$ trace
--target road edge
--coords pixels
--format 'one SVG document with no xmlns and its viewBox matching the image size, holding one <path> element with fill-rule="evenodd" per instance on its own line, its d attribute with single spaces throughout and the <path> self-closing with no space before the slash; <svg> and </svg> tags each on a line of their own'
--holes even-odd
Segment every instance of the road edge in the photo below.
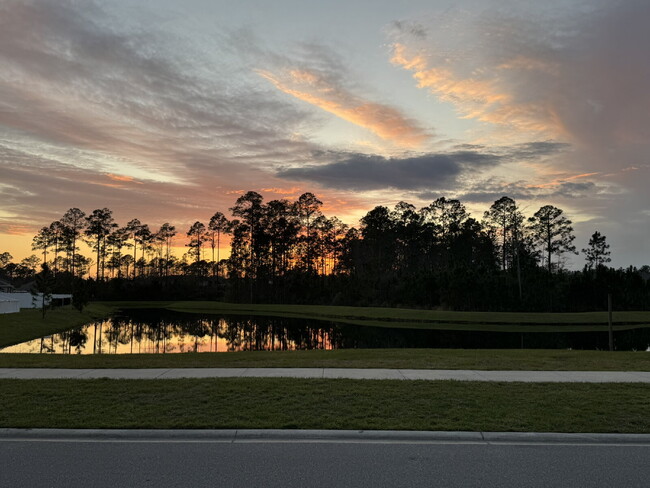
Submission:
<svg viewBox="0 0 650 488">
<path fill-rule="evenodd" d="M 584 433 L 493 432 L 449 431 L 384 431 L 362 430 L 304 430 L 254 429 L 221 429 L 217 430 L 203 429 L 192 430 L 186 429 L 173 430 L 139 429 L 36 429 L 0 428 L 0 441 L 38 441 L 65 442 L 82 441 L 95 442 L 101 441 L 110 442 L 215 442 L 230 443 L 253 442 L 327 442 L 416 443 L 537 444 L 627 444 L 650 445 L 650 434 Z"/>
</svg>

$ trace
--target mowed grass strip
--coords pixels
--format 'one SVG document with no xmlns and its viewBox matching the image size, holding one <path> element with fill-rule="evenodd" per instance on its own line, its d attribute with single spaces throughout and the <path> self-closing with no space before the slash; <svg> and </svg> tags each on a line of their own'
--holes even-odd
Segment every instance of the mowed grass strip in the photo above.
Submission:
<svg viewBox="0 0 650 488">
<path fill-rule="evenodd" d="M 650 352 L 623 352 L 560 350 L 529 350 L 509 349 L 505 350 L 437 349 L 343 349 L 339 350 L 272 351 L 252 351 L 221 353 L 137 354 L 107 355 L 18 354 L 0 353 L 0 367 L 7 368 L 204 368 L 234 367 L 287 368 L 368 368 L 409 369 L 523 370 L 568 371 L 650 371 Z"/>
<path fill-rule="evenodd" d="M 400 326 L 399 322 L 407 322 L 409 328 L 430 326 L 440 322 L 447 328 L 452 324 L 461 325 L 515 325 L 519 324 L 540 325 L 608 325 L 608 312 L 562 313 L 494 312 L 468 312 L 414 309 L 369 307 L 271 304 L 239 304 L 211 301 L 190 301 L 168 302 L 144 301 L 140 302 L 124 301 L 116 302 L 101 302 L 116 308 L 165 308 L 173 311 L 212 314 L 226 313 L 231 314 L 276 316 L 341 321 L 362 325 L 381 325 L 391 327 Z M 614 323 L 623 324 L 650 325 L 650 311 L 622 311 L 614 313 Z"/>
<path fill-rule="evenodd" d="M 48 310 L 44 319 L 40 309 L 23 309 L 19 313 L 7 314 L 0 314 L 0 348 L 38 338 L 55 333 L 64 331 L 79 327 L 92 321 L 106 318 L 115 310 L 112 306 L 99 303 L 93 303 L 86 307 L 81 312 L 69 306 Z"/>
<path fill-rule="evenodd" d="M 265 379 L 246 378 L 242 379 L 122 380 L 0 380 L 0 427 L 27 428 L 200 428 L 235 429 L 256 428 L 309 429 L 513 431 L 649 433 L 650 427 L 647 405 L 650 401 L 650 386 L 634 384 L 559 384 L 493 383 L 433 381 Z"/>
</svg>

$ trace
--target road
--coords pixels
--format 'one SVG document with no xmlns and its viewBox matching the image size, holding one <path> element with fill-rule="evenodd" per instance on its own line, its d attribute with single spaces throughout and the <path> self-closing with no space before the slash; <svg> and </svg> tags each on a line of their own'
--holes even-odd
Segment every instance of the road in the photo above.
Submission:
<svg viewBox="0 0 650 488">
<path fill-rule="evenodd" d="M 234 487 L 335 487 L 340 486 L 373 487 L 387 486 L 394 487 L 560 487 L 583 486 L 614 487 L 647 487 L 650 482 L 650 443 L 583 442 L 579 440 L 534 442 L 514 439 L 493 442 L 482 440 L 436 440 L 382 437 L 300 438 L 241 439 L 213 438 L 190 435 L 167 438 L 163 435 L 150 437 L 137 435 L 114 438 L 87 436 L 0 436 L 0 487 L 115 487 L 120 486 L 185 487 L 221 486 Z"/>
</svg>

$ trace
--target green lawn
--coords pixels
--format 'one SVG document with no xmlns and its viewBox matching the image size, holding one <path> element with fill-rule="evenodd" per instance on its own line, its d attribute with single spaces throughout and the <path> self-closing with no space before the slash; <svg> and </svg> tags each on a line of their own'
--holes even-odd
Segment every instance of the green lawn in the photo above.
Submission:
<svg viewBox="0 0 650 488">
<path fill-rule="evenodd" d="M 81 313 L 71 307 L 62 307 L 47 312 L 46 317 L 42 318 L 41 311 L 36 309 L 24 309 L 14 314 L 0 314 L 0 348 L 59 332 L 75 328 L 97 319 L 108 317 L 114 309 L 108 304 L 94 303 L 83 309 Z"/>
<path fill-rule="evenodd" d="M 384 349 L 380 350 L 361 350 L 219 353 L 147 355 L 107 355 L 87 356 L 65 355 L 0 354 L 0 367 L 111 368 L 173 367 L 332 367 L 442 369 L 517 370 L 617 370 L 650 371 L 650 354 L 643 352 L 619 352 L 548 350 L 510 350 Z M 381 324 L 439 328 L 444 324 L 424 321 L 453 319 L 456 327 L 468 330 L 483 330 L 487 328 L 502 330 L 544 330 L 550 327 L 567 331 L 579 327 L 604 331 L 604 325 L 581 325 L 591 320 L 595 323 L 607 316 L 600 313 L 582 314 L 508 314 L 449 312 L 379 308 L 230 304 L 218 302 L 102 302 L 92 304 L 81 313 L 68 307 L 50 311 L 43 320 L 38 310 L 24 310 L 17 314 L 0 315 L 0 347 L 21 342 L 75 327 L 96 319 L 105 317 L 118 308 L 167 308 L 179 311 L 217 314 L 221 313 L 270 314 L 294 317 L 323 318 L 352 321 L 362 325 Z M 628 323 L 646 318 L 647 312 L 615 313 L 616 320 Z M 464 323 L 473 316 L 477 323 Z M 502 321 L 500 326 L 493 322 L 498 319 Z M 548 325 L 531 325 L 543 323 L 545 319 Z"/>
<path fill-rule="evenodd" d="M 650 371 L 650 353 L 638 352 L 575 351 L 561 350 L 521 350 L 517 349 L 499 350 L 427 349 L 347 349 L 327 351 L 320 350 L 302 351 L 260 351 L 221 353 L 212 353 L 93 355 L 0 354 L 0 367 L 77 368 L 135 368 L 268 367 L 393 368 L 408 369 L 460 369 L 483 370 L 552 370 L 611 371 Z"/>
<path fill-rule="evenodd" d="M 0 380 L 0 427 L 33 428 L 219 428 L 223 429 L 250 428 L 436 430 L 485 431 L 599 432 L 650 433 L 650 385 L 626 384 L 547 384 L 455 382 L 451 381 L 329 380 L 239 378 L 235 379 L 128 380 Z"/>
<path fill-rule="evenodd" d="M 237 314 L 277 316 L 342 321 L 363 325 L 381 325 L 389 327 L 403 326 L 413 328 L 447 328 L 451 325 L 468 327 L 481 325 L 492 326 L 522 325 L 535 326 L 607 326 L 607 312 L 566 313 L 526 313 L 504 312 L 462 312 L 431 310 L 309 305 L 241 304 L 218 302 L 193 301 L 171 302 L 103 302 L 107 305 L 119 308 L 165 308 L 176 311 L 209 314 Z M 650 326 L 650 312 L 644 311 L 614 312 L 614 325 Z"/>
</svg>

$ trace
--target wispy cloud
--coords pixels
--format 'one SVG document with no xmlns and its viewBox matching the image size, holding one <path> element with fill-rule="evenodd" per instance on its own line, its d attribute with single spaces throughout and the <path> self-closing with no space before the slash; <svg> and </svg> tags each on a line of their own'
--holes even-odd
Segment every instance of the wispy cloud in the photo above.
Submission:
<svg viewBox="0 0 650 488">
<path fill-rule="evenodd" d="M 559 201 L 563 201 L 589 197 L 593 200 L 599 196 L 608 196 L 609 189 L 592 181 L 578 182 L 558 181 L 553 184 L 545 184 L 537 185 L 524 181 L 506 182 L 497 178 L 492 178 L 470 186 L 455 194 L 459 198 L 463 201 L 478 203 L 492 203 L 502 196 L 506 195 L 518 201 L 543 201 L 552 202 L 557 205 Z M 430 199 L 436 194 L 426 193 L 420 195 L 421 198 Z"/>
<path fill-rule="evenodd" d="M 265 70 L 257 70 L 258 74 L 270 82 L 279 90 L 300 100 L 306 102 L 349 122 L 369 130 L 381 138 L 395 143 L 400 146 L 411 148 L 418 148 L 431 138 L 431 134 L 425 130 L 415 121 L 407 117 L 398 109 L 389 105 L 375 102 L 366 99 L 353 93 L 322 74 L 305 68 L 293 68 L 276 73 Z"/>
<path fill-rule="evenodd" d="M 126 218 L 137 211 L 154 219 L 187 219 L 191 212 L 209 212 L 232 204 L 228 190 L 272 185 L 276 182 L 268 170 L 269 164 L 304 160 L 315 147 L 296 135 L 311 122 L 312 116 L 281 99 L 274 91 L 262 88 L 255 77 L 231 79 L 218 64 L 218 57 L 201 60 L 196 53 L 188 57 L 154 31 L 130 30 L 103 8 L 91 2 L 5 0 L 0 5 L 0 157 L 2 161 L 2 183 L 0 190 L 5 226 L 18 220 L 43 224 L 73 205 L 87 209 L 109 206 Z"/>
<path fill-rule="evenodd" d="M 501 65 L 498 69 L 488 74 L 484 69 L 478 69 L 474 75 L 466 76 L 455 70 L 453 65 L 447 62 L 442 66 L 436 66 L 423 54 L 416 52 L 411 53 L 406 45 L 397 42 L 393 44 L 391 62 L 396 65 L 412 72 L 418 86 L 428 90 L 442 100 L 453 103 L 463 117 L 498 124 L 506 124 L 521 130 L 540 132 L 555 137 L 563 135 L 555 123 L 555 116 L 551 108 L 540 102 L 518 100 L 500 81 L 502 74 L 499 70 L 519 71 L 524 70 L 532 72 L 541 70 L 545 73 L 545 66 L 532 60 L 525 61 L 519 58 L 517 62 Z"/>
<path fill-rule="evenodd" d="M 610 147 L 614 145 L 647 144 L 650 128 L 650 94 L 647 89 L 650 64 L 645 48 L 650 42 L 650 33 L 645 22 L 650 15 L 650 4 L 642 0 L 592 2 L 578 12 L 559 9 L 553 17 L 515 9 L 507 13 L 497 9 L 464 15 L 459 12 L 452 29 L 443 22 L 429 27 L 415 23 L 418 32 L 425 31 L 427 35 L 414 35 L 409 23 L 403 22 L 393 25 L 391 57 L 392 63 L 411 72 L 418 86 L 453 104 L 464 117 L 538 133 L 591 147 Z"/>
</svg>

